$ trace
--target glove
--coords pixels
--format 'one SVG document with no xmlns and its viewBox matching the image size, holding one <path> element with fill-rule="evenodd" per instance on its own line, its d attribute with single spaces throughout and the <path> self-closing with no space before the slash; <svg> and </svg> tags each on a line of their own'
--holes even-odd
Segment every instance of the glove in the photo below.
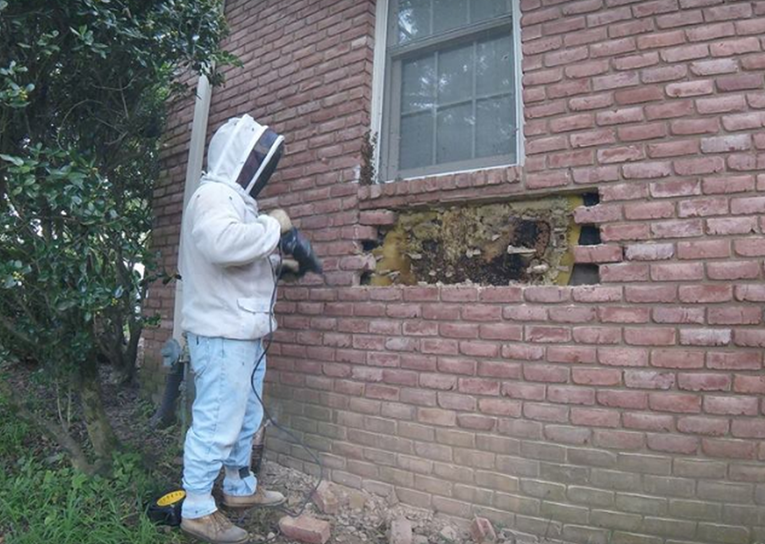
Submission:
<svg viewBox="0 0 765 544">
<path fill-rule="evenodd" d="M 277 209 L 270 212 L 269 216 L 275 219 L 279 222 L 280 226 L 280 232 L 283 234 L 291 230 L 292 226 L 291 220 L 285 211 L 281 209 Z"/>
<path fill-rule="evenodd" d="M 281 262 L 281 269 L 279 279 L 286 282 L 291 283 L 298 281 L 304 274 L 301 274 L 299 262 L 294 259 L 283 258 Z"/>
</svg>

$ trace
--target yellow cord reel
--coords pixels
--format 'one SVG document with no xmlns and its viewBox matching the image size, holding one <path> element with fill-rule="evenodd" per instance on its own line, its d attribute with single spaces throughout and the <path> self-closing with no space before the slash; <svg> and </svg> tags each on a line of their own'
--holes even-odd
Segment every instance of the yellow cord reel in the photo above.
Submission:
<svg viewBox="0 0 765 544">
<path fill-rule="evenodd" d="M 159 497 L 150 504 L 147 510 L 147 515 L 151 521 L 165 525 L 174 526 L 180 525 L 181 521 L 181 507 L 186 495 L 185 490 L 174 490 Z"/>
</svg>

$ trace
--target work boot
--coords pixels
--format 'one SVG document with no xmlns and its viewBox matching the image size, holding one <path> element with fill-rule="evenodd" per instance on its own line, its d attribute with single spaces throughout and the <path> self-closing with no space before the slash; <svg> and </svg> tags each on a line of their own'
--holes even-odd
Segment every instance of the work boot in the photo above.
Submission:
<svg viewBox="0 0 765 544">
<path fill-rule="evenodd" d="M 181 524 L 181 530 L 186 533 L 198 539 L 211 544 L 243 544 L 249 542 L 249 535 L 245 530 L 236 526 L 221 512 L 217 510 L 211 514 L 198 518 L 191 519 L 183 518 Z"/>
<path fill-rule="evenodd" d="M 240 496 L 228 495 L 223 493 L 222 503 L 229 508 L 249 508 L 257 506 L 277 506 L 281 504 L 285 501 L 285 497 L 281 493 L 274 491 L 267 491 L 264 487 L 259 485 L 254 493 L 250 495 Z"/>
</svg>

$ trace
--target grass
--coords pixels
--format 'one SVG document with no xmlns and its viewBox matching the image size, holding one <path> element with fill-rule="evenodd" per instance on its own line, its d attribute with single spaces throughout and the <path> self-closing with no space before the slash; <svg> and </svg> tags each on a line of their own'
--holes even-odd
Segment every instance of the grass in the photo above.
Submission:
<svg viewBox="0 0 765 544">
<path fill-rule="evenodd" d="M 120 454 L 115 460 L 115 468 L 111 477 L 87 477 L 68 466 L 65 460 L 54 457 L 44 457 L 39 438 L 34 431 L 14 417 L 0 402 L 0 520 L 0 541 L 4 544 L 39 544 L 43 542 L 55 542 L 59 544 L 168 544 L 182 542 L 179 532 L 166 532 L 152 524 L 143 514 L 146 502 L 161 491 L 156 481 L 142 466 L 137 454 Z"/>
</svg>

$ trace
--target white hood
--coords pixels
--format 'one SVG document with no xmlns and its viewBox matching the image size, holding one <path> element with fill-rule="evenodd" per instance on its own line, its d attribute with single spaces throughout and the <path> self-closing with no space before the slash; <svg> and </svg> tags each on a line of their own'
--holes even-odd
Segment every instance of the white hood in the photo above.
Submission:
<svg viewBox="0 0 765 544">
<path fill-rule="evenodd" d="M 241 117 L 230 119 L 216 131 L 210 142 L 207 155 L 207 171 L 202 178 L 202 183 L 212 181 L 227 184 L 245 196 L 255 198 L 251 193 L 257 184 L 258 193 L 267 182 L 279 159 L 284 139 L 265 126 L 258 123 L 250 116 L 245 114 Z M 251 171 L 242 173 L 246 164 Z M 246 179 L 239 178 L 246 174 Z M 267 145 L 264 149 L 264 141 Z"/>
</svg>

